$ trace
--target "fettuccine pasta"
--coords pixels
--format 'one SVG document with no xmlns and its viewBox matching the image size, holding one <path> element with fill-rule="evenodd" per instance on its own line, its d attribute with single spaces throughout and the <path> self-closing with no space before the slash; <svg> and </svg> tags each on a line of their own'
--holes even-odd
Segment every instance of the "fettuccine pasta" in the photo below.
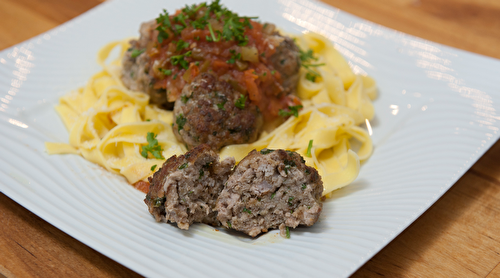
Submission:
<svg viewBox="0 0 500 278">
<path fill-rule="evenodd" d="M 259 140 L 251 144 L 225 146 L 221 151 L 221 158 L 233 156 L 238 162 L 253 149 L 260 150 L 264 148 L 293 150 L 304 156 L 307 164 L 318 169 L 324 183 L 323 195 L 327 195 L 333 191 L 350 183 L 358 176 L 361 161 L 366 160 L 371 154 L 373 149 L 369 133 L 359 126 L 374 117 L 374 110 L 371 102 L 376 96 L 375 82 L 372 78 L 354 74 L 347 63 L 328 40 L 320 35 L 312 33 L 295 36 L 297 44 L 303 49 L 312 49 L 320 64 L 325 64 L 314 69 L 321 75 L 314 82 L 307 78 L 307 71 L 302 68 L 297 93 L 302 100 L 304 107 L 296 117 L 292 116 L 269 133 L 262 134 Z M 163 150 L 162 154 L 163 158 L 181 154 L 187 151 L 184 145 L 177 141 L 172 131 L 173 116 L 171 111 L 163 110 L 149 104 L 149 96 L 143 93 L 130 91 L 120 81 L 121 57 L 129 46 L 128 40 L 110 43 L 101 49 L 98 54 L 98 62 L 104 69 L 90 78 L 85 87 L 81 88 L 62 97 L 56 109 L 69 132 L 69 144 L 59 143 L 45 143 L 48 154 L 78 154 L 90 161 L 100 165 L 109 171 L 123 176 L 132 184 L 145 179 L 153 174 L 165 160 L 150 156 L 146 158 L 141 155 L 141 147 L 148 144 L 146 134 L 151 131 L 156 135 L 156 139 Z M 106 63 L 111 51 L 117 47 L 121 47 L 121 53 L 117 59 Z M 355 151 L 351 147 L 354 140 L 360 145 Z M 308 157 L 308 146 L 312 139 L 312 147 Z"/>
</svg>

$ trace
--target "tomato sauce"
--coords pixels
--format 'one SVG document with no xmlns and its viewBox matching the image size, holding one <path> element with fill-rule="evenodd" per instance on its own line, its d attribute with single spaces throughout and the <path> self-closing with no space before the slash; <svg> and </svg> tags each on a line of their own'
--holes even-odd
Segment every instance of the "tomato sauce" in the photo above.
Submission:
<svg viewBox="0 0 500 278">
<path fill-rule="evenodd" d="M 263 113 L 265 118 L 270 119 L 277 117 L 279 109 L 285 109 L 290 105 L 301 104 L 297 97 L 283 94 L 283 81 L 279 72 L 273 69 L 269 59 L 275 52 L 280 42 L 273 33 L 265 29 L 264 25 L 248 18 L 243 33 L 245 42 L 224 39 L 221 35 L 224 30 L 224 17 L 218 18 L 215 14 L 207 12 L 207 7 L 201 7 L 196 13 L 186 14 L 182 22 L 176 22 L 176 17 L 184 12 L 179 9 L 175 15 L 169 15 L 170 24 L 182 26 L 183 30 L 174 33 L 173 29 L 163 29 L 167 35 L 158 40 L 160 30 L 152 30 L 151 37 L 153 41 L 148 44 L 147 52 L 150 57 L 149 71 L 154 75 L 154 89 L 166 89 L 167 99 L 172 102 L 178 99 L 185 84 L 189 83 L 199 74 L 205 72 L 213 74 L 221 80 L 228 82 L 233 88 L 249 98 L 251 102 L 257 105 Z M 210 15 L 208 20 L 210 24 L 198 29 L 194 27 L 192 22 L 197 20 L 204 15 Z M 239 17 L 238 22 L 242 23 L 245 19 Z"/>
</svg>

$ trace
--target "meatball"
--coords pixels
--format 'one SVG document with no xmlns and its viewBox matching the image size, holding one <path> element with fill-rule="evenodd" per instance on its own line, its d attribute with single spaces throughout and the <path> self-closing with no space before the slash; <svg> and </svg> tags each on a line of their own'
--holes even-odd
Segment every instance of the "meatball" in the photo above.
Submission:
<svg viewBox="0 0 500 278">
<path fill-rule="evenodd" d="M 217 80 L 213 75 L 206 73 L 202 73 L 194 79 L 192 83 L 188 84 L 184 87 L 180 98 L 175 102 L 174 109 L 174 122 L 173 129 L 174 133 L 179 140 L 184 142 L 189 148 L 205 143 L 210 145 L 213 150 L 218 150 L 227 145 L 249 143 L 254 142 L 257 138 L 262 128 L 263 120 L 262 115 L 257 107 L 235 90 L 226 82 Z"/>
<path fill-rule="evenodd" d="M 229 178 L 225 187 L 219 196 L 215 209 L 218 213 L 217 218 L 225 227 L 243 232 L 253 237 L 272 228 L 280 228 L 282 235 L 287 227 L 296 228 L 299 224 L 310 226 L 317 221 L 322 210 L 320 199 L 323 189 L 323 183 L 317 171 L 313 168 L 305 165 L 303 158 L 298 153 L 282 150 L 271 150 L 265 149 L 259 152 L 253 150 L 237 165 L 233 173 Z"/>
<path fill-rule="evenodd" d="M 142 24 L 140 28 L 140 36 L 139 40 L 130 40 L 131 47 L 124 55 L 122 62 L 123 64 L 121 80 L 127 88 L 133 91 L 138 91 L 146 93 L 150 96 L 150 102 L 166 108 L 172 108 L 173 104 L 167 101 L 166 89 L 154 89 L 152 86 L 154 79 L 149 72 L 150 56 L 144 51 L 151 40 L 151 35 L 156 25 L 156 21 L 153 20 Z"/>
<path fill-rule="evenodd" d="M 300 53 L 299 48 L 291 38 L 283 36 L 284 40 L 280 43 L 276 49 L 276 52 L 269 58 L 272 66 L 276 70 L 281 74 L 283 82 L 283 92 L 286 94 L 295 93 L 299 78 L 299 71 L 301 66 Z"/>
<path fill-rule="evenodd" d="M 192 223 L 199 222 L 218 226 L 219 222 L 216 218 L 216 212 L 213 210 L 218 196 L 222 190 L 226 181 L 234 166 L 235 162 L 234 158 L 227 158 L 220 162 L 217 154 L 207 145 L 200 145 L 185 154 L 178 157 L 174 156 L 168 159 L 158 171 L 149 179 L 150 183 L 150 188 L 145 200 L 150 212 L 158 222 L 169 222 L 176 223 L 179 228 L 187 230 Z"/>
</svg>

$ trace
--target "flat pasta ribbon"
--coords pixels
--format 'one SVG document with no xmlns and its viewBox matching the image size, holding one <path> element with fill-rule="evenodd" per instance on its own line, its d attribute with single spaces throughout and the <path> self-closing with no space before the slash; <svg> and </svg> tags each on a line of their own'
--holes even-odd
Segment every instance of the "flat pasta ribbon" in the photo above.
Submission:
<svg viewBox="0 0 500 278">
<path fill-rule="evenodd" d="M 231 145 L 224 147 L 220 152 L 221 158 L 233 156 L 238 162 L 254 149 L 260 150 L 264 148 L 293 150 L 302 155 L 308 165 L 315 167 L 319 172 L 324 183 L 324 195 L 329 196 L 332 191 L 349 184 L 358 176 L 361 162 L 369 158 L 374 149 L 368 132 L 359 126 L 374 117 L 374 110 L 371 101 L 377 97 L 376 84 L 372 77 L 355 75 L 344 58 L 334 48 L 332 43 L 319 34 L 309 33 L 294 37 L 302 49 L 311 49 L 321 65 L 314 69 L 321 75 L 314 82 L 307 78 L 307 70 L 301 69 L 297 93 L 303 101 L 304 108 L 298 113 L 298 117 L 291 117 L 268 134 L 263 133 L 258 141 L 251 144 Z M 120 80 L 121 60 L 129 44 L 127 40 L 112 42 L 102 48 L 98 54 L 98 62 L 104 70 L 91 77 L 85 86 L 62 97 L 55 108 L 69 132 L 69 144 L 46 142 L 46 149 L 49 154 L 77 154 L 92 162 L 97 163 L 109 171 L 123 176 L 132 184 L 150 176 L 159 168 L 153 165 L 162 165 L 165 159 L 173 155 L 180 155 L 186 151 L 185 145 L 176 140 L 172 130 L 173 116 L 171 111 L 163 110 L 149 104 L 149 95 L 128 90 Z M 162 160 L 152 156 L 144 157 L 141 153 L 142 147 L 148 145 L 147 133 L 153 133 L 161 149 Z M 116 59 L 106 63 L 111 54 L 116 47 L 120 47 L 120 53 Z M 312 148 L 308 145 L 312 139 Z M 357 148 L 352 146 L 355 141 Z"/>
</svg>

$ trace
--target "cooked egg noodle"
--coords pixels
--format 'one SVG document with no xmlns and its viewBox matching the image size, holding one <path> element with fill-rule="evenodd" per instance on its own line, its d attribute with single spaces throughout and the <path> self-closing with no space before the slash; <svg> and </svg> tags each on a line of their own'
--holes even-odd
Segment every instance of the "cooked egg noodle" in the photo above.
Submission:
<svg viewBox="0 0 500 278">
<path fill-rule="evenodd" d="M 297 94 L 303 101 L 304 107 L 296 117 L 292 116 L 268 134 L 262 134 L 260 139 L 251 144 L 225 146 L 221 151 L 221 158 L 232 156 L 239 161 L 254 149 L 286 149 L 296 151 L 303 156 L 307 165 L 317 168 L 324 182 L 324 195 L 329 196 L 331 192 L 352 182 L 359 174 L 360 162 L 365 160 L 371 155 L 373 147 L 369 134 L 360 125 L 373 118 L 374 110 L 371 102 L 377 95 L 375 81 L 367 76 L 355 75 L 344 58 L 335 50 L 331 42 L 322 36 L 314 33 L 308 33 L 294 38 L 302 49 L 312 49 L 319 64 L 325 64 L 314 68 L 320 75 L 314 82 L 306 78 L 307 70 L 301 69 Z M 69 132 L 69 144 L 59 143 L 45 143 L 48 154 L 79 154 L 89 161 L 99 164 L 111 172 L 122 175 L 131 183 L 146 179 L 153 174 L 152 165 L 160 165 L 165 161 L 151 156 L 146 158 L 141 155 L 141 147 L 148 144 L 146 137 L 148 132 L 153 132 L 163 150 L 162 155 L 166 158 L 184 153 L 186 149 L 182 143 L 177 141 L 172 131 L 171 125 L 173 121 L 172 111 L 166 111 L 148 104 L 149 98 L 145 93 L 129 91 L 120 81 L 121 58 L 129 45 L 129 39 L 107 44 L 98 52 L 98 62 L 104 70 L 91 77 L 85 86 L 62 97 L 56 109 Z M 114 49 L 120 47 L 118 58 L 106 63 Z M 309 140 L 314 140 L 310 157 L 306 156 Z M 359 147 L 355 152 L 351 146 L 353 140 L 358 141 Z"/>
</svg>

